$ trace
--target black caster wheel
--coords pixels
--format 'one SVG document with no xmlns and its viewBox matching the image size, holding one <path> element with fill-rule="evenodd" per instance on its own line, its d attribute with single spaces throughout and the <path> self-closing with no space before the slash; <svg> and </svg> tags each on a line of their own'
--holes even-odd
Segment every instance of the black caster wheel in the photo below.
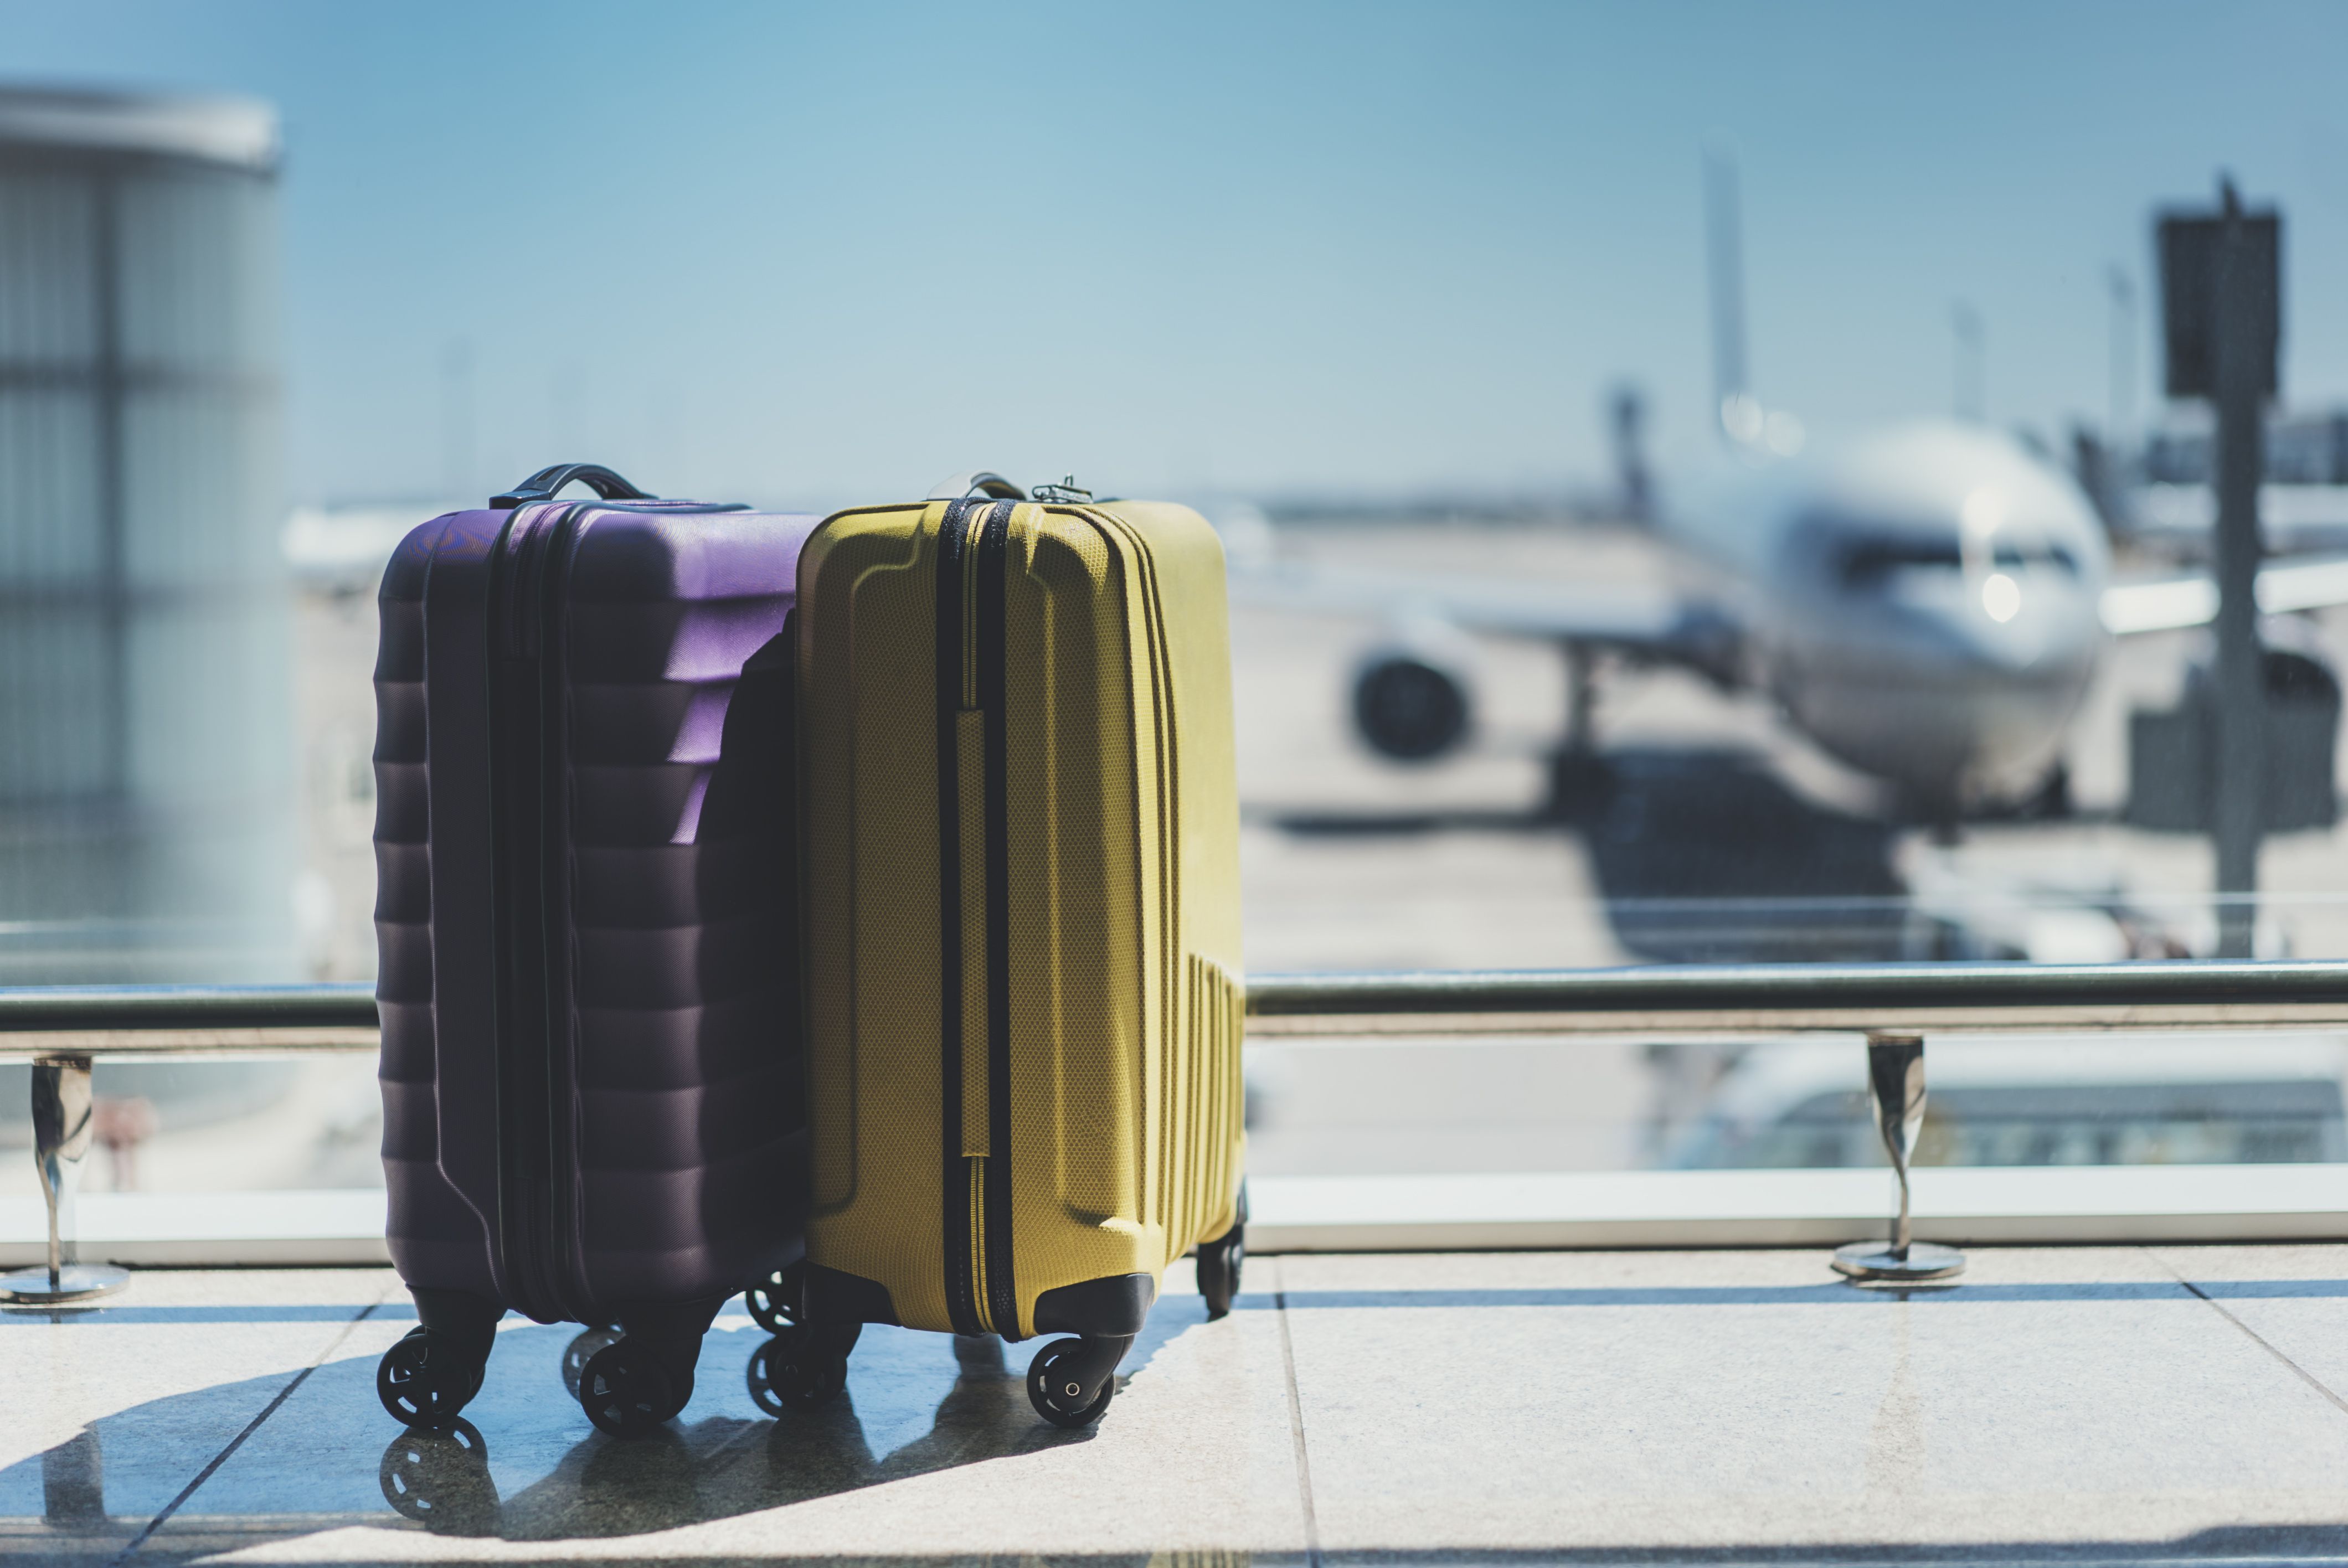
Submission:
<svg viewBox="0 0 2348 1568">
<path fill-rule="evenodd" d="M 1110 1403 L 1117 1386 L 1114 1369 L 1102 1380 L 1097 1393 L 1087 1404 L 1083 1401 L 1084 1379 L 1071 1373 L 1082 1369 L 1076 1364 L 1086 1345 L 1082 1339 L 1070 1338 L 1055 1341 L 1038 1352 L 1027 1373 L 1027 1390 L 1033 1407 L 1045 1420 L 1066 1430 L 1080 1430 L 1098 1422 Z"/>
<path fill-rule="evenodd" d="M 1197 1249 L 1197 1276 L 1200 1293 L 1205 1301 L 1210 1322 L 1227 1317 L 1241 1288 L 1245 1253 L 1243 1226 L 1236 1224 L 1227 1235 L 1214 1242 L 1202 1244 Z"/>
<path fill-rule="evenodd" d="M 584 1368 L 592 1357 L 623 1337 L 618 1329 L 611 1327 L 589 1327 L 573 1338 L 565 1348 L 561 1368 L 561 1381 L 568 1396 L 575 1400 L 579 1398 Z"/>
<path fill-rule="evenodd" d="M 603 1348 L 587 1360 L 581 1376 L 580 1401 L 590 1419 L 601 1430 L 617 1438 L 634 1439 L 645 1436 L 683 1409 L 691 1388 L 680 1395 L 675 1381 L 646 1348 L 623 1338 Z"/>
<path fill-rule="evenodd" d="M 846 1389 L 849 1355 L 843 1350 L 814 1343 L 814 1337 L 806 1329 L 797 1329 L 767 1341 L 753 1356 L 748 1373 L 752 1397 L 761 1409 L 778 1416 L 786 1407 L 812 1410 L 831 1402 Z"/>
<path fill-rule="evenodd" d="M 379 1486 L 386 1501 L 398 1514 L 442 1532 L 470 1535 L 492 1533 L 496 1530 L 499 1501 L 489 1474 L 486 1447 L 477 1428 L 459 1418 L 440 1430 L 418 1429 L 404 1432 L 386 1449 L 379 1465 Z"/>
<path fill-rule="evenodd" d="M 451 1422 L 481 1389 L 486 1366 L 461 1357 L 444 1337 L 420 1326 L 394 1345 L 379 1361 L 376 1382 L 379 1399 L 387 1412 L 411 1429 L 438 1427 Z"/>
<path fill-rule="evenodd" d="M 1234 1222 L 1228 1234 L 1213 1242 L 1200 1244 L 1195 1251 L 1199 1290 L 1207 1304 L 1209 1321 L 1218 1320 L 1228 1315 L 1241 1289 L 1245 1250 L 1244 1237 L 1248 1213 L 1247 1189 L 1243 1181 L 1240 1189 Z"/>
<path fill-rule="evenodd" d="M 744 1292 L 745 1304 L 752 1318 L 771 1335 L 782 1336 L 799 1322 L 803 1286 L 804 1264 L 795 1264 L 775 1273 L 766 1280 Z"/>
</svg>

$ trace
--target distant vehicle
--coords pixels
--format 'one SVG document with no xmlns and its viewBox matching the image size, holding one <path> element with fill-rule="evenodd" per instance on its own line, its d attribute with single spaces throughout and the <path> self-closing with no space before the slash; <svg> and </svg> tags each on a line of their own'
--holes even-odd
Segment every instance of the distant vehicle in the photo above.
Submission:
<svg viewBox="0 0 2348 1568">
<path fill-rule="evenodd" d="M 1388 629 L 1357 666 L 1352 717 L 1367 745 L 1397 761 L 1432 761 L 1466 741 L 1474 705 L 1468 631 L 1543 640 L 1565 653 L 1570 686 L 1565 738 L 1554 763 L 1553 805 L 1567 802 L 1595 759 L 1588 731 L 1594 653 L 1690 667 L 1727 689 L 1765 692 L 1827 753 L 1893 786 L 1906 815 L 1942 823 L 1986 808 L 2067 805 L 2063 742 L 2110 638 L 2202 626 L 2215 619 L 2217 593 L 2206 575 L 2114 586 L 2103 525 L 2072 477 L 1989 426 L 1941 419 L 1898 425 L 1823 454 L 1809 451 L 1800 423 L 1744 390 L 1738 287 L 1717 272 L 1714 290 L 1725 456 L 1715 472 L 1678 492 L 1654 492 L 1635 446 L 1636 419 L 1615 418 L 1623 512 L 1652 526 L 1690 566 L 1687 586 L 1660 590 L 1395 573 L 1262 559 L 1233 570 L 1233 596 L 1243 602 L 1378 616 Z M 2348 603 L 2348 557 L 2271 565 L 2259 577 L 2260 601 L 2270 614 Z"/>
<path fill-rule="evenodd" d="M 2006 1166 L 2296 1163 L 2348 1160 L 2348 1124 L 2343 1124 L 2343 1080 L 2348 1072 L 2348 1042 L 2336 1036 L 2279 1037 L 2270 1034 L 2152 1040 L 2008 1039 L 1937 1043 L 1931 1048 L 1926 1119 L 1918 1144 L 1919 1164 Z M 1724 1072 L 1694 1118 L 1665 1148 L 1663 1163 L 1678 1168 L 1791 1168 L 1875 1165 L 1886 1163 L 1865 1092 L 1863 1055 L 1849 1039 L 1777 1040 L 1752 1046 Z"/>
</svg>

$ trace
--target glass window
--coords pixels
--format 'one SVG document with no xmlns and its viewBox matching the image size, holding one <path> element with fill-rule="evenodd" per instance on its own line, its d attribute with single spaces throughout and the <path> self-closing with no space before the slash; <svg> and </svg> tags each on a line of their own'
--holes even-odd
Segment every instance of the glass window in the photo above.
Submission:
<svg viewBox="0 0 2348 1568">
<path fill-rule="evenodd" d="M 1107 19 L 1075 36 L 1030 15 L 920 36 L 861 16 L 814 33 L 753 6 L 714 34 L 654 18 L 417 23 L 354 77 L 347 31 L 223 12 L 193 58 L 247 97 L 143 95 L 148 59 L 100 22 L 61 18 L 22 68 L 108 90 L 0 87 L 0 985 L 374 982 L 376 583 L 404 534 L 558 460 L 603 462 L 657 494 L 812 513 L 911 496 L 967 467 L 1193 506 L 1222 537 L 1229 566 L 1247 968 L 1272 972 L 1816 963 L 2137 964 L 2193 958 L 2348 958 L 2348 837 L 2339 826 L 2340 664 L 2348 620 L 2348 410 L 2322 251 L 2332 193 L 2301 148 L 2332 81 L 2285 49 L 2257 89 L 2203 82 L 2214 9 L 2165 19 L 2140 66 L 2111 71 L 2109 20 L 2065 13 L 1959 85 L 1933 19 L 1714 18 L 1721 42 L 1692 53 L 1685 20 L 1632 7 L 1464 20 L 1426 13 Z M 1263 1046 L 1250 1083 L 1264 1170 L 1840 1163 L 1872 1158 L 1854 1056 L 1765 1116 L 1731 1114 L 1776 1048 L 1642 1037 L 1612 1044 Z M 1931 1157 L 1980 1163 L 2336 1158 L 2339 1071 L 2230 1078 L 1952 1082 L 1932 1103 Z M 301 1185 L 373 1181 L 370 1068 L 355 1060 L 108 1069 L 123 1183 Z M 2227 445 L 2209 398 L 2172 395 L 2156 222 L 2219 204 L 2206 170 L 2236 158 L 2284 226 L 2280 384 Z M 2216 639 L 2219 464 L 2257 456 L 2258 646 Z M 625 58 L 628 109 L 565 125 L 510 112 L 517 57 L 548 81 Z M 872 112 L 878 83 L 1040 81 L 977 112 L 948 93 Z M 18 1093 L 0 1078 L 0 1140 L 24 1136 Z M 0 1160 L 0 1192 L 32 1192 L 30 1162 Z"/>
</svg>

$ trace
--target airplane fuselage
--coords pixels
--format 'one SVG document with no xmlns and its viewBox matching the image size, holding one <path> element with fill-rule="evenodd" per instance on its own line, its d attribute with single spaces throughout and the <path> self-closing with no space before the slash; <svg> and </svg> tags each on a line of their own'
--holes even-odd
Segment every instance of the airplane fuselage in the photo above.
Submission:
<svg viewBox="0 0 2348 1568">
<path fill-rule="evenodd" d="M 2027 794 L 2059 760 L 2065 733 L 2098 665 L 2106 636 L 2097 613 L 2110 563 L 2100 523 L 2070 478 L 2000 435 L 1978 426 L 1927 422 L 1894 428 L 1818 458 L 1784 461 L 1723 476 L 1661 519 L 1667 537 L 1705 565 L 1746 634 L 1746 676 L 1775 697 L 1796 725 L 1836 758 L 1892 784 L 1917 805 L 1944 811 Z"/>
</svg>

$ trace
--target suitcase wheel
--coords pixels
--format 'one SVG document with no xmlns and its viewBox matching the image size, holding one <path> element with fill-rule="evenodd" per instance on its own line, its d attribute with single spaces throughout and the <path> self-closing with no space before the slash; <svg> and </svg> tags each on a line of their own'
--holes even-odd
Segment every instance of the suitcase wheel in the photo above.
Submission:
<svg viewBox="0 0 2348 1568">
<path fill-rule="evenodd" d="M 1245 1253 L 1243 1225 L 1235 1224 L 1226 1236 L 1198 1245 L 1196 1265 L 1199 1292 L 1205 1300 L 1209 1321 L 1218 1320 L 1228 1315 L 1240 1290 Z"/>
<path fill-rule="evenodd" d="M 804 1264 L 793 1264 L 744 1292 L 745 1304 L 752 1318 L 770 1335 L 784 1335 L 799 1321 L 803 1287 Z"/>
<path fill-rule="evenodd" d="M 588 1358 L 580 1377 L 580 1402 L 593 1425 L 609 1435 L 625 1439 L 643 1438 L 681 1411 L 692 1394 L 689 1378 L 680 1386 L 648 1347 L 623 1337 L 602 1348 Z"/>
<path fill-rule="evenodd" d="M 829 1403 L 846 1389 L 849 1354 L 835 1342 L 824 1343 L 808 1329 L 793 1329 L 767 1341 L 754 1352 L 746 1370 L 746 1380 L 753 1401 L 768 1415 L 780 1416 L 788 1409 L 813 1409 Z"/>
<path fill-rule="evenodd" d="M 1064 1429 L 1079 1430 L 1099 1421 L 1117 1390 L 1116 1366 L 1131 1339 L 1063 1338 L 1044 1346 L 1032 1362 L 1026 1378 L 1030 1403 L 1045 1420 Z"/>
<path fill-rule="evenodd" d="M 445 1426 L 479 1393 L 485 1377 L 485 1362 L 463 1357 L 448 1336 L 419 1326 L 396 1343 L 379 1360 L 376 1381 L 379 1400 L 389 1414 L 412 1429 Z"/>
<path fill-rule="evenodd" d="M 565 1348 L 561 1369 L 562 1383 L 568 1396 L 574 1399 L 579 1399 L 584 1368 L 593 1356 L 621 1337 L 620 1330 L 613 1327 L 590 1327 L 575 1337 Z"/>
<path fill-rule="evenodd" d="M 1245 1250 L 1244 1238 L 1248 1212 L 1248 1191 L 1243 1179 L 1238 1194 L 1235 1222 L 1226 1235 L 1213 1242 L 1201 1244 L 1196 1248 L 1197 1276 L 1200 1292 L 1206 1302 L 1210 1322 L 1226 1317 L 1241 1289 Z"/>
</svg>

